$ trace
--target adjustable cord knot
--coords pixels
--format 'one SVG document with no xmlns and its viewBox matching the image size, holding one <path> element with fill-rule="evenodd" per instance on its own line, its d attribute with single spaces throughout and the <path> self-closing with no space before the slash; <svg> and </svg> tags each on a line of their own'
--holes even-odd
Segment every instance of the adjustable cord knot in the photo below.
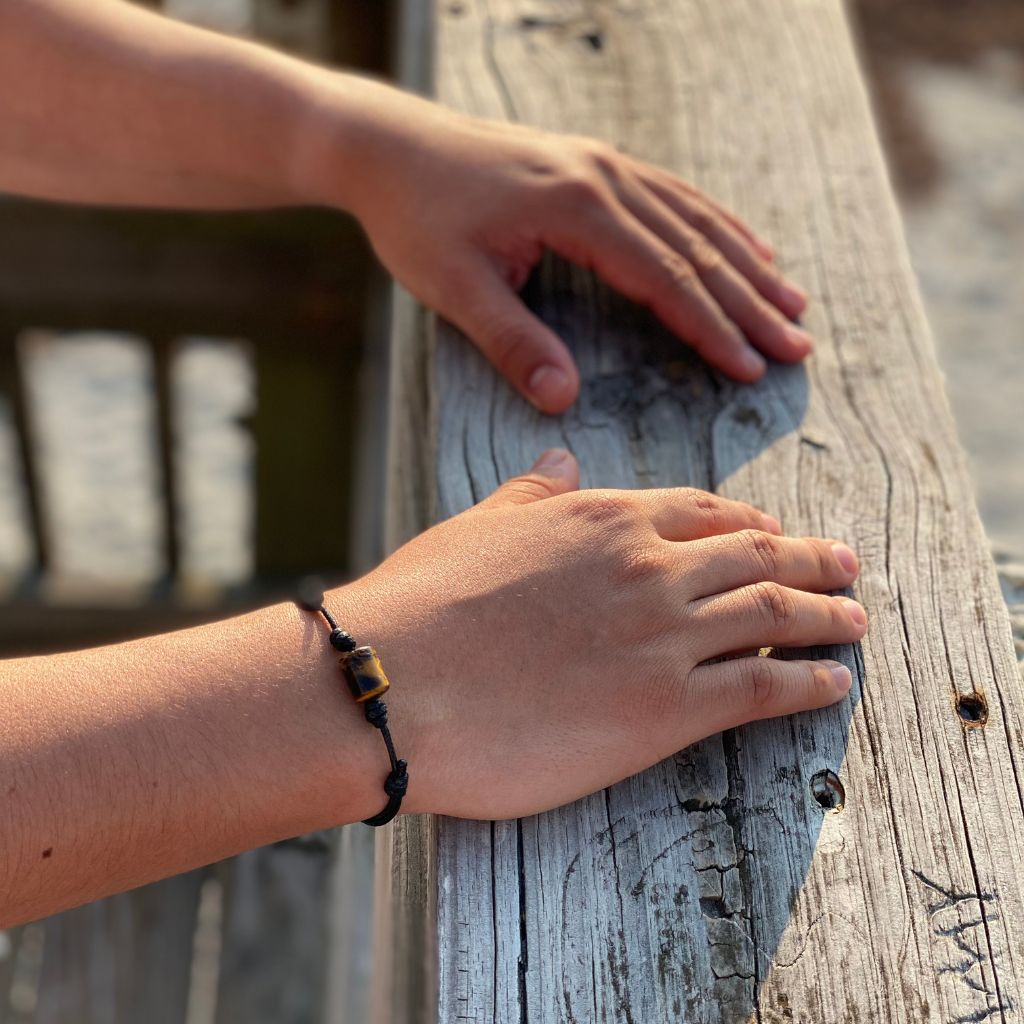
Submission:
<svg viewBox="0 0 1024 1024">
<path fill-rule="evenodd" d="M 396 797 L 400 799 L 406 795 L 408 784 L 407 762 L 401 758 L 389 774 L 384 784 L 385 792 L 391 797 Z"/>
<path fill-rule="evenodd" d="M 353 698 L 363 706 L 365 719 L 380 732 L 388 753 L 391 769 L 383 784 L 388 800 L 386 807 L 378 814 L 364 821 L 366 825 L 377 826 L 387 824 L 398 814 L 408 786 L 407 761 L 397 758 L 388 724 L 388 709 L 380 695 L 389 688 L 389 682 L 372 647 L 359 647 L 349 633 L 341 628 L 325 605 L 323 587 L 316 581 L 309 580 L 302 585 L 297 601 L 300 608 L 322 616 L 330 629 L 329 642 L 340 655 L 339 660 Z"/>
<path fill-rule="evenodd" d="M 367 701 L 364 705 L 364 711 L 366 719 L 371 725 L 378 729 L 383 730 L 388 724 L 388 715 L 386 703 L 379 697 Z"/>
</svg>

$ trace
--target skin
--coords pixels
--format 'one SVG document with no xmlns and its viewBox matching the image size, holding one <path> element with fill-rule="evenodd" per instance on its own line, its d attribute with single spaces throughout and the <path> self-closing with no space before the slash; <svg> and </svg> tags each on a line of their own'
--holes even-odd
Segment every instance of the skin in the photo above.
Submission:
<svg viewBox="0 0 1024 1024">
<path fill-rule="evenodd" d="M 807 333 L 791 322 L 806 306 L 805 293 L 778 271 L 771 247 L 733 214 L 691 184 L 594 141 L 476 120 L 370 80 L 305 64 L 250 43 L 181 25 L 116 0 L 5 0 L 0 5 L 0 94 L 5 98 L 0 133 L 0 190 L 78 202 L 194 208 L 258 207 L 318 203 L 347 209 L 361 221 L 384 265 L 418 298 L 458 325 L 515 388 L 544 412 L 563 412 L 578 396 L 578 374 L 567 347 L 526 308 L 515 293 L 547 248 L 593 270 L 624 294 L 650 308 L 671 330 L 718 368 L 743 382 L 759 379 L 769 358 L 790 362 L 805 358 L 813 345 Z"/>
<path fill-rule="evenodd" d="M 516 388 L 543 410 L 558 413 L 576 398 L 577 374 L 566 348 L 515 295 L 546 247 L 582 263 L 652 310 L 714 365 L 746 381 L 761 375 L 763 358 L 801 359 L 811 341 L 788 323 L 806 300 L 775 268 L 772 250 L 738 219 L 687 183 L 593 142 L 477 121 L 370 81 L 303 64 L 252 44 L 181 26 L 115 0 L 2 0 L 0 15 L 0 189 L 51 199 L 200 209 L 321 203 L 358 216 L 384 263 L 410 290 L 460 326 Z M 837 663 L 745 658 L 707 664 L 738 649 L 854 643 L 866 630 L 863 608 L 827 592 L 850 586 L 858 573 L 854 553 L 827 540 L 784 538 L 777 521 L 745 505 L 689 490 L 577 493 L 578 469 L 569 453 L 554 451 L 478 506 L 414 539 L 366 577 L 327 595 L 331 610 L 359 641 L 377 646 L 394 685 L 388 696 L 396 742 L 411 766 L 406 810 L 501 818 L 544 810 L 613 782 L 708 734 L 754 719 L 825 706 L 845 696 L 851 675 Z M 97 650 L 0 663 L 0 926 L 12 925 L 291 835 L 365 818 L 381 810 L 387 766 L 383 746 L 345 691 L 321 621 L 290 606 L 280 606 L 206 627 Z"/>
<path fill-rule="evenodd" d="M 326 604 L 359 641 L 377 646 L 393 684 L 387 698 L 396 742 L 411 768 L 405 811 L 503 819 L 549 809 L 622 778 L 705 736 L 751 720 L 830 705 L 849 692 L 851 673 L 839 663 L 742 657 L 713 665 L 707 661 L 742 649 L 852 643 L 865 634 L 864 611 L 856 602 L 826 593 L 852 584 L 858 567 L 850 549 L 823 540 L 785 538 L 775 521 L 749 506 L 688 489 L 577 492 L 578 468 L 570 453 L 555 449 L 474 508 L 420 535 L 360 580 L 327 594 Z M 388 765 L 382 743 L 347 694 L 320 618 L 285 604 L 197 629 L 85 652 L 3 662 L 0 679 L 4 718 L 0 758 L 0 925 L 5 927 L 295 834 L 367 818 L 381 809 Z"/>
</svg>

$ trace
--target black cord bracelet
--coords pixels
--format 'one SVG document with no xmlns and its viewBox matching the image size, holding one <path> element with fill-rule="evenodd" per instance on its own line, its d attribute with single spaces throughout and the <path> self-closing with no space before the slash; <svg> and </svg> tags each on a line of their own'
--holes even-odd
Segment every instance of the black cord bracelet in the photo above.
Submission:
<svg viewBox="0 0 1024 1024">
<path fill-rule="evenodd" d="M 383 810 L 362 823 L 373 827 L 385 825 L 397 816 L 408 787 L 407 762 L 397 757 L 388 724 L 387 706 L 380 696 L 391 686 L 374 649 L 368 646 L 359 647 L 351 636 L 339 626 L 332 614 L 324 606 L 322 589 L 305 586 L 296 603 L 304 610 L 322 615 L 330 628 L 329 639 L 332 647 L 340 653 L 340 665 L 354 699 L 362 706 L 367 721 L 381 732 L 392 768 L 382 785 L 389 800 Z"/>
</svg>

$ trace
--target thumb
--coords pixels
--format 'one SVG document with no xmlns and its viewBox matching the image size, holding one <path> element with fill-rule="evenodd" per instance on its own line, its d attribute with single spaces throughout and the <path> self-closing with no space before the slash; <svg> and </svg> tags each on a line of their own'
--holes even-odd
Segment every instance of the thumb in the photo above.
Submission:
<svg viewBox="0 0 1024 1024">
<path fill-rule="evenodd" d="M 458 309 L 440 311 L 463 330 L 501 374 L 529 401 L 542 412 L 553 414 L 562 412 L 574 402 L 580 388 L 578 372 L 569 350 L 553 331 L 528 309 L 503 277 L 491 265 L 481 262 L 468 277 L 473 282 L 470 293 L 459 298 Z"/>
<path fill-rule="evenodd" d="M 543 452 L 528 472 L 507 481 L 489 496 L 478 504 L 477 508 L 495 508 L 512 505 L 523 505 L 576 490 L 579 486 L 579 468 L 575 457 L 565 449 L 555 448 Z"/>
</svg>

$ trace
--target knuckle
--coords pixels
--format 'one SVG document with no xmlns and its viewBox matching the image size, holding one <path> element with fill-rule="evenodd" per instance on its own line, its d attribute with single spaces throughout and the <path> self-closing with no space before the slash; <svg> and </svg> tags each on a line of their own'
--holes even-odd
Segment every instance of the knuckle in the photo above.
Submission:
<svg viewBox="0 0 1024 1024">
<path fill-rule="evenodd" d="M 722 266 L 724 258 L 720 250 L 701 234 L 693 240 L 689 257 L 690 261 L 699 273 L 705 274 L 714 272 Z"/>
<path fill-rule="evenodd" d="M 849 635 L 851 624 L 850 618 L 840 599 L 826 595 L 817 595 L 817 600 L 824 603 L 825 609 L 825 619 L 829 633 L 834 636 L 841 637 Z"/>
<path fill-rule="evenodd" d="M 752 586 L 752 596 L 757 617 L 781 628 L 790 626 L 796 618 L 797 611 L 795 602 L 791 594 L 774 582 L 762 582 Z"/>
<path fill-rule="evenodd" d="M 592 161 L 601 171 L 607 174 L 617 174 L 623 162 L 623 158 L 619 151 L 612 145 L 602 140 L 587 140 L 586 147 Z"/>
<path fill-rule="evenodd" d="M 629 585 L 648 584 L 664 579 L 668 565 L 664 551 L 656 543 L 649 542 L 624 546 L 620 556 L 618 571 L 621 581 Z"/>
<path fill-rule="evenodd" d="M 683 291 L 693 291 L 697 284 L 697 272 L 692 263 L 675 251 L 669 251 L 660 257 L 660 267 L 666 286 L 672 289 Z"/>
<path fill-rule="evenodd" d="M 835 559 L 829 545 L 820 541 L 807 541 L 810 550 L 819 575 L 822 579 L 834 576 Z"/>
<path fill-rule="evenodd" d="M 752 705 L 756 707 L 762 707 L 776 703 L 781 694 L 781 678 L 768 658 L 762 657 L 753 658 L 749 671 L 750 696 Z"/>
<path fill-rule="evenodd" d="M 573 170 L 562 173 L 557 180 L 555 187 L 558 200 L 563 207 L 571 211 L 582 211 L 604 202 L 605 192 L 597 176 L 582 170 Z"/>
<path fill-rule="evenodd" d="M 777 538 L 770 534 L 755 530 L 744 530 L 739 536 L 749 555 L 755 569 L 764 580 L 773 580 L 777 578 L 782 567 L 783 559 L 782 543 Z"/>
<path fill-rule="evenodd" d="M 526 362 L 534 346 L 533 341 L 519 324 L 503 322 L 494 324 L 486 332 L 488 353 L 499 372 L 506 377 L 511 377 L 519 366 Z"/>
<path fill-rule="evenodd" d="M 688 489 L 685 495 L 685 499 L 697 521 L 699 530 L 708 534 L 713 534 L 726 525 L 728 518 L 726 509 L 722 502 L 713 495 L 707 492 L 695 489 Z"/>
<path fill-rule="evenodd" d="M 691 225 L 699 232 L 703 235 L 708 235 L 718 229 L 718 219 L 712 211 L 707 207 L 701 204 L 695 204 L 688 219 Z"/>
</svg>

